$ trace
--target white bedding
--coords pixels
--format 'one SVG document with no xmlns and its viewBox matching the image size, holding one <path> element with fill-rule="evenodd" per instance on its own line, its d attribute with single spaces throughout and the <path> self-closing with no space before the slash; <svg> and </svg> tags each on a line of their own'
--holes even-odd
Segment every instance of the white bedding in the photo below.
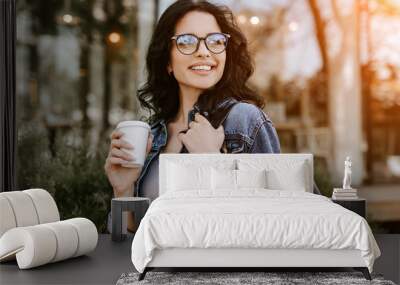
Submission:
<svg viewBox="0 0 400 285">
<path fill-rule="evenodd" d="M 152 259 L 154 249 L 177 248 L 269 248 L 334 249 L 359 249 L 370 273 L 375 259 L 380 256 L 380 251 L 373 236 L 368 224 L 364 218 L 332 202 L 326 197 L 306 192 L 257 189 L 253 188 L 236 191 L 221 191 L 210 193 L 203 191 L 168 192 L 153 201 L 141 223 L 135 235 L 132 245 L 132 261 L 136 269 L 141 273 Z"/>
</svg>

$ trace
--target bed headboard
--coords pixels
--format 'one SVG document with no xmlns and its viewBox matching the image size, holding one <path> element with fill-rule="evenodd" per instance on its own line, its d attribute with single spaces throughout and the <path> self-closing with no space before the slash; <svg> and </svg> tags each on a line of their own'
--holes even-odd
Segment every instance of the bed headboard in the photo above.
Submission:
<svg viewBox="0 0 400 285">
<path fill-rule="evenodd" d="M 288 165 L 292 165 L 295 163 L 304 162 L 308 169 L 306 173 L 307 188 L 306 191 L 312 193 L 313 191 L 313 154 L 277 154 L 263 153 L 251 154 L 247 153 L 227 154 L 218 153 L 206 154 L 182 153 L 177 154 L 175 153 L 162 153 L 159 158 L 159 196 L 166 192 L 166 182 L 168 166 L 170 163 L 183 164 L 189 164 L 197 166 L 212 165 L 222 161 L 232 161 L 236 167 L 238 161 L 246 161 L 253 160 L 271 165 L 274 169 L 279 171 L 280 167 L 284 171 L 288 171 Z"/>
</svg>

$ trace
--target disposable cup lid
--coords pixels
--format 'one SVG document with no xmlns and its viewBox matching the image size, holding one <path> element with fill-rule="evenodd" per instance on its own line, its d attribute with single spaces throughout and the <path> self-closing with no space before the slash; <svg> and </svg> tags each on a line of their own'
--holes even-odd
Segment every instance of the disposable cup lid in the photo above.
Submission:
<svg viewBox="0 0 400 285">
<path fill-rule="evenodd" d="M 137 126 L 147 128 L 150 130 L 150 126 L 145 122 L 139 121 L 122 121 L 124 122 L 120 122 L 117 126 L 117 128 L 128 127 Z"/>
</svg>

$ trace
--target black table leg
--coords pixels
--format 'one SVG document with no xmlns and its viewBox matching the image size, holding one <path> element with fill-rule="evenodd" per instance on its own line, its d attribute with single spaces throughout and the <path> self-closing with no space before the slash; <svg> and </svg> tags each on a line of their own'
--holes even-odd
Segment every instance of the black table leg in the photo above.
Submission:
<svg viewBox="0 0 400 285">
<path fill-rule="evenodd" d="M 112 200 L 111 204 L 112 224 L 112 240 L 115 241 L 122 241 L 124 238 L 122 234 L 122 220 L 123 208 L 123 204 L 116 200 Z"/>
</svg>

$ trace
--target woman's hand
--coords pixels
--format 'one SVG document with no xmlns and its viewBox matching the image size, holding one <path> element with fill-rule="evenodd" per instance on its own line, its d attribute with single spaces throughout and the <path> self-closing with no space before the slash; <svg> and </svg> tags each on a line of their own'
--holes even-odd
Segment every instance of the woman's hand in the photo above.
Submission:
<svg viewBox="0 0 400 285">
<path fill-rule="evenodd" d="M 195 116 L 194 121 L 190 122 L 188 131 L 186 133 L 182 133 L 178 134 L 178 137 L 185 146 L 189 153 L 219 153 L 225 138 L 223 127 L 222 125 L 216 130 L 205 117 L 198 113 L 196 113 Z"/>
<path fill-rule="evenodd" d="M 121 139 L 123 135 L 122 131 L 114 130 L 111 135 L 111 141 L 110 148 L 104 167 L 107 176 L 109 181 L 112 186 L 114 191 L 115 197 L 127 196 L 131 196 L 133 193 L 133 186 L 137 179 L 139 178 L 142 168 L 128 168 L 120 165 L 134 159 L 135 158 L 120 148 L 128 149 L 132 149 L 136 147 Z M 153 137 L 150 131 L 149 134 L 146 151 L 146 157 L 150 151 L 152 143 Z"/>
</svg>

